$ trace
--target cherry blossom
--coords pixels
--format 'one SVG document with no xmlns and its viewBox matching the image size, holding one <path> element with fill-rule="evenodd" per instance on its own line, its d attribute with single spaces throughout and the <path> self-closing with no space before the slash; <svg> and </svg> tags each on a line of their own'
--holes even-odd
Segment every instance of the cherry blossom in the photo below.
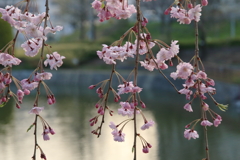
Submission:
<svg viewBox="0 0 240 160">
<path fill-rule="evenodd" d="M 109 127 L 112 129 L 117 129 L 117 126 L 112 122 L 111 121 Z"/>
<path fill-rule="evenodd" d="M 172 8 L 166 10 L 165 13 L 166 14 L 168 14 L 170 11 L 171 18 L 176 18 L 179 23 L 182 24 L 190 24 L 192 20 L 195 20 L 196 22 L 200 21 L 200 19 L 201 13 L 200 13 L 202 9 L 201 10 L 201 5 L 199 5 L 201 4 L 197 5 L 193 8 L 191 4 L 188 8 L 190 8 L 187 12 L 187 10 L 183 8 L 179 8 L 178 6 L 174 7 L 170 7 Z"/>
<path fill-rule="evenodd" d="M 57 30 L 58 31 L 60 31 L 64 28 L 61 26 L 57 26 L 55 27 L 46 27 L 44 31 L 44 34 L 47 35 L 48 33 L 52 33 L 55 34 Z"/>
<path fill-rule="evenodd" d="M 15 57 L 14 57 L 11 55 L 7 53 L 0 53 L 0 64 L 2 64 L 5 68 L 7 66 L 12 67 L 12 65 L 19 65 L 21 62 L 21 60 Z"/>
<path fill-rule="evenodd" d="M 30 39 L 23 43 L 21 46 L 24 50 L 25 51 L 25 55 L 30 56 L 28 57 L 33 57 L 37 55 L 39 51 L 42 46 L 42 41 L 44 41 L 40 38 L 34 38 Z"/>
<path fill-rule="evenodd" d="M 169 75 L 175 80 L 177 79 L 175 78 L 187 79 L 191 74 L 193 70 L 193 67 L 190 63 L 182 62 L 177 65 L 177 71 L 175 72 L 173 72 Z"/>
<path fill-rule="evenodd" d="M 192 138 L 194 139 L 199 138 L 199 136 L 197 132 L 198 131 L 196 131 L 192 129 L 185 129 L 184 133 L 184 137 L 189 140 Z"/>
<path fill-rule="evenodd" d="M 46 80 L 50 80 L 52 76 L 52 73 L 48 72 L 45 72 L 41 73 L 36 73 L 35 80 L 34 78 L 35 81 Z"/>
<path fill-rule="evenodd" d="M 185 104 L 184 109 L 189 112 L 193 112 L 192 108 L 190 103 L 186 103 L 188 104 Z"/>
<path fill-rule="evenodd" d="M 137 86 L 134 86 L 132 81 L 129 82 L 124 82 L 124 84 L 119 85 L 118 88 L 119 88 L 118 91 L 118 95 L 126 93 L 131 93 L 129 92 L 134 93 L 140 93 L 142 90 L 143 89 Z"/>
<path fill-rule="evenodd" d="M 113 17 L 117 19 L 126 19 L 130 17 L 133 13 L 136 13 L 136 10 L 134 5 L 130 4 L 129 5 L 127 0 L 120 1 L 112 0 L 106 0 L 105 3 L 97 0 L 95 0 L 92 4 L 92 6 L 98 13 L 99 20 L 102 22 L 106 20 L 108 20 Z M 102 7 L 103 6 L 105 7 Z"/>
<path fill-rule="evenodd" d="M 135 107 L 128 102 L 120 102 L 121 108 L 118 109 L 118 114 L 122 115 L 123 116 L 129 115 L 127 116 L 130 117 L 134 114 L 134 111 Z"/>
<path fill-rule="evenodd" d="M 123 134 L 121 130 L 119 131 L 116 129 L 114 129 L 112 133 L 113 137 L 114 137 L 114 141 L 123 142 L 124 142 L 125 138 L 125 134 L 124 133 Z"/>
<path fill-rule="evenodd" d="M 154 71 L 152 70 L 157 69 L 157 67 L 155 63 L 157 61 L 157 60 L 156 58 L 154 63 L 154 61 L 155 60 L 152 59 L 148 60 L 140 61 L 141 66 L 142 66 L 149 71 Z"/>
<path fill-rule="evenodd" d="M 192 7 L 188 12 L 188 16 L 189 14 L 190 19 L 195 20 L 197 22 L 201 21 L 200 20 L 201 12 L 200 14 L 201 10 L 202 12 L 201 5 L 200 4 L 196 5 L 193 9 Z"/>
<path fill-rule="evenodd" d="M 43 107 L 34 107 L 28 112 L 31 114 L 37 114 L 37 115 L 45 108 Z"/>
<path fill-rule="evenodd" d="M 217 115 L 216 118 L 215 118 L 213 123 L 215 127 L 218 127 L 219 124 L 221 124 L 222 119 L 220 115 Z"/>
<path fill-rule="evenodd" d="M 212 126 L 214 124 L 212 123 L 211 122 L 207 120 L 203 120 L 201 123 L 202 126 Z"/>
<path fill-rule="evenodd" d="M 22 89 L 26 89 L 31 91 L 32 90 L 33 90 L 37 87 L 39 83 L 37 82 L 31 81 L 28 79 L 23 79 L 21 82 Z"/>
<path fill-rule="evenodd" d="M 155 123 L 155 122 L 151 120 L 149 121 L 145 121 L 145 123 L 141 128 L 142 130 L 149 129 L 149 127 L 153 126 Z"/>
<path fill-rule="evenodd" d="M 57 70 L 57 67 L 60 67 L 63 63 L 62 59 L 66 59 L 65 58 L 64 56 L 59 56 L 61 55 L 56 52 L 51 53 L 53 54 L 47 54 L 47 58 L 44 62 L 44 64 L 46 67 L 49 63 L 51 71 L 53 68 Z"/>
</svg>

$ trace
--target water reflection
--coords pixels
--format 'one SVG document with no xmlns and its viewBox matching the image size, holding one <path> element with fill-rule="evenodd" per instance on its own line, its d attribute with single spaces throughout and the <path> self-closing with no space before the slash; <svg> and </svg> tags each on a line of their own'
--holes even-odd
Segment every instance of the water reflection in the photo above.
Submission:
<svg viewBox="0 0 240 160">
<path fill-rule="evenodd" d="M 133 141 L 132 124 L 127 126 L 124 130 L 126 134 L 126 142 L 122 143 L 114 142 L 111 134 L 111 130 L 108 126 L 109 122 L 112 121 L 110 116 L 107 116 L 102 136 L 98 138 L 91 134 L 91 130 L 96 129 L 89 126 L 89 119 L 95 115 L 94 103 L 98 100 L 94 92 L 90 92 L 83 90 L 79 90 L 77 86 L 63 88 L 65 87 L 61 86 L 62 90 L 56 87 L 54 93 L 62 93 L 57 96 L 57 102 L 55 105 L 46 107 L 42 114 L 54 129 L 57 135 L 50 136 L 51 141 L 45 141 L 39 136 L 39 144 L 43 149 L 48 159 L 53 160 L 64 160 L 68 159 L 73 160 L 77 160 L 81 159 L 88 160 L 103 160 L 101 159 L 113 160 L 132 159 L 133 155 L 131 149 Z M 184 99 L 180 96 L 176 95 L 171 92 L 165 92 L 161 94 L 148 91 L 144 91 L 142 97 L 146 103 L 148 108 L 145 112 L 147 118 L 156 120 L 156 126 L 145 131 L 138 131 L 146 140 L 153 145 L 149 154 L 143 154 L 141 150 L 141 145 L 138 139 L 138 159 L 141 160 L 149 159 L 154 160 L 171 160 L 176 159 L 180 160 L 191 159 L 200 159 L 204 158 L 204 147 L 202 130 L 201 126 L 196 128 L 200 135 L 199 139 L 187 141 L 183 136 L 184 126 L 193 120 L 198 117 L 197 113 L 190 113 L 183 111 L 182 107 L 185 103 Z M 33 131 L 25 132 L 34 119 L 34 116 L 28 113 L 32 105 L 32 101 L 35 97 L 26 97 L 25 101 L 20 110 L 15 108 L 14 103 L 10 103 L 5 107 L 0 109 L 0 159 L 8 160 L 23 159 L 31 159 L 33 151 Z M 236 152 L 236 148 L 240 147 L 240 140 L 239 121 L 238 115 L 230 110 L 228 113 L 223 113 L 223 123 L 219 128 L 211 127 L 209 129 L 210 147 L 211 159 L 225 159 L 234 160 L 240 158 L 240 152 Z M 114 122 L 119 123 L 125 119 L 125 118 L 118 115 L 114 115 Z M 40 104 L 45 104 L 46 99 L 42 96 Z M 143 122 L 140 116 L 138 120 L 141 126 Z M 115 104 L 109 104 L 112 108 L 116 108 Z M 40 136 L 42 130 L 38 127 Z"/>
</svg>

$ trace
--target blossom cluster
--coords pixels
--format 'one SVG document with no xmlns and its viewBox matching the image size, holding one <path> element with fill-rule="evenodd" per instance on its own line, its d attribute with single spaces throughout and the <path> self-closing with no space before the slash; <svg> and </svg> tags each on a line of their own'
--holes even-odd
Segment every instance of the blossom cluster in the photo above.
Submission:
<svg viewBox="0 0 240 160">
<path fill-rule="evenodd" d="M 116 0 L 108 0 L 104 1 L 94 0 L 94 3 L 93 1 L 92 6 L 98 13 L 99 20 L 102 22 L 106 20 L 108 20 L 113 17 L 117 19 L 126 19 L 130 17 L 133 13 L 136 13 L 136 10 L 134 5 L 130 4 L 129 5 L 127 0 L 120 0 L 122 1 Z"/>
<path fill-rule="evenodd" d="M 42 47 L 43 40 L 46 41 L 47 39 L 47 33 L 51 33 L 55 34 L 57 30 L 58 31 L 62 30 L 64 28 L 61 26 L 52 27 L 47 26 L 45 27 L 41 26 L 42 22 L 44 22 L 46 19 L 45 17 L 48 16 L 47 19 L 48 19 L 51 17 L 44 12 L 40 14 L 34 14 L 30 12 L 26 12 L 22 13 L 22 11 L 18 8 L 11 5 L 12 6 L 6 6 L 5 9 L 1 8 L 0 9 L 0 13 L 2 13 L 2 17 L 1 18 L 6 21 L 12 26 L 14 27 L 21 33 L 26 37 L 27 41 L 24 42 L 21 46 L 25 52 L 25 56 L 33 57 L 37 55 L 39 51 Z M 9 65 L 10 67 L 13 63 L 13 65 L 17 65 L 22 61 L 20 61 L 15 58 L 10 57 L 10 54 L 7 58 L 6 54 L 3 58 L 7 59 L 5 58 L 11 59 L 11 61 L 16 61 L 14 62 L 7 62 L 3 64 L 4 66 Z M 51 65 L 53 64 L 51 63 L 48 64 L 51 66 L 51 69 L 54 68 L 56 69 L 56 66 L 58 67 L 62 65 L 62 63 L 58 63 L 58 65 Z"/>
<path fill-rule="evenodd" d="M 134 55 L 136 55 L 136 48 L 137 42 L 133 43 L 127 41 L 123 46 L 110 46 L 103 44 L 103 46 L 102 51 L 97 51 L 97 54 L 101 60 L 102 58 L 103 60 L 106 64 L 116 64 L 116 60 L 120 60 L 122 62 L 128 58 L 129 57 L 134 58 Z M 146 44 L 143 39 L 142 41 L 141 39 L 139 49 L 139 54 L 142 55 L 146 54 L 148 51 L 148 49 Z M 155 43 L 149 41 L 148 46 L 150 49 L 155 46 Z"/>
<path fill-rule="evenodd" d="M 7 53 L 0 53 L 0 64 L 4 66 L 5 67 L 10 66 L 8 67 L 12 67 L 12 65 L 19 65 L 21 62 L 21 60 Z"/>
<path fill-rule="evenodd" d="M 192 1 L 185 1 L 186 5 L 181 4 L 179 0 L 175 0 L 174 4 L 178 5 L 175 7 L 172 6 L 166 9 L 164 13 L 166 15 L 170 13 L 171 17 L 172 18 L 176 18 L 179 23 L 182 24 L 190 24 L 192 20 L 193 20 L 199 23 L 201 14 L 202 8 L 203 6 L 207 6 L 208 4 L 208 0 L 201 0 L 201 6 L 200 4 L 193 6 L 194 5 L 190 2 Z M 186 6 L 187 6 L 187 8 L 183 7 Z"/>
<path fill-rule="evenodd" d="M 197 95 L 203 100 L 207 99 L 207 98 L 204 93 L 208 93 L 215 94 L 216 90 L 216 89 L 210 86 L 214 86 L 215 84 L 214 80 L 207 77 L 207 74 L 203 71 L 199 70 L 198 72 L 193 72 L 194 68 L 190 63 L 182 62 L 177 65 L 177 71 L 170 74 L 171 77 L 175 80 L 178 78 L 184 79 L 185 81 L 184 85 L 183 83 L 184 88 L 180 90 L 179 91 L 180 94 L 182 94 L 186 95 L 186 99 L 189 100 L 191 99 L 191 96 L 192 94 L 194 99 Z M 204 101 L 203 108 L 206 112 L 208 110 L 208 106 Z M 187 111 L 192 112 L 192 109 L 189 105 L 184 107 Z M 195 89 L 195 93 L 191 90 L 194 89 Z"/>
<path fill-rule="evenodd" d="M 196 5 L 195 7 L 191 8 L 187 11 L 186 9 L 177 7 L 171 7 L 170 12 L 171 18 L 176 18 L 179 23 L 182 24 L 190 24 L 192 20 L 196 21 L 196 22 L 200 21 L 200 18 L 202 9 L 200 4 Z"/>
<path fill-rule="evenodd" d="M 144 61 L 140 61 L 141 66 L 142 66 L 146 69 L 150 71 L 154 71 L 152 70 L 161 68 L 160 69 L 164 70 L 168 68 L 168 64 L 167 66 L 166 61 L 170 61 L 171 63 L 171 59 L 176 56 L 179 52 L 179 48 L 178 41 L 172 41 L 171 46 L 168 48 L 162 47 L 158 53 L 156 55 L 156 59 L 145 59 Z"/>
</svg>

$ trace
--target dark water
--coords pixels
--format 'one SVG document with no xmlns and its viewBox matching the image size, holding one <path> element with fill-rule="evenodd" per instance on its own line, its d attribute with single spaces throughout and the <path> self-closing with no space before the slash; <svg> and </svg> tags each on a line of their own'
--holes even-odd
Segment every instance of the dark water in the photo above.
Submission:
<svg viewBox="0 0 240 160">
<path fill-rule="evenodd" d="M 132 159 L 133 155 L 131 151 L 133 140 L 132 124 L 130 123 L 124 128 L 125 138 L 126 142 L 121 143 L 113 141 L 111 130 L 108 126 L 109 122 L 114 121 L 116 125 L 127 118 L 115 114 L 113 117 L 107 116 L 102 136 L 99 138 L 90 133 L 95 127 L 89 127 L 89 119 L 95 116 L 96 110 L 94 106 L 98 99 L 95 91 L 85 89 L 76 85 L 68 86 L 57 85 L 52 88 L 56 96 L 57 103 L 52 106 L 45 106 L 45 110 L 41 114 L 56 132 L 56 135 L 50 136 L 50 141 L 43 141 L 41 136 L 42 130 L 39 124 L 38 131 L 39 144 L 45 152 L 48 160 L 121 160 Z M 199 134 L 200 138 L 193 140 L 188 140 L 183 137 L 184 126 L 193 120 L 200 118 L 200 113 L 197 105 L 192 107 L 195 112 L 191 113 L 184 111 L 183 107 L 186 102 L 183 96 L 177 94 L 171 91 L 165 91 L 159 94 L 158 90 L 145 90 L 141 93 L 142 99 L 146 104 L 148 109 L 143 111 L 147 119 L 156 121 L 156 126 L 142 132 L 139 128 L 138 132 L 153 146 L 150 150 L 149 154 L 142 153 L 142 147 L 138 138 L 138 160 L 144 160 L 148 159 L 155 160 L 200 160 L 205 157 L 204 148 L 203 128 L 198 125 L 196 128 Z M 33 131 L 26 132 L 27 128 L 31 125 L 34 120 L 34 115 L 28 113 L 32 106 L 33 97 L 26 97 L 21 109 L 15 109 L 13 101 L 3 108 L 0 108 L 0 160 L 24 160 L 31 159 L 33 152 L 33 146 L 34 142 Z M 238 150 L 240 147 L 240 122 L 239 113 L 236 108 L 230 108 L 226 113 L 222 112 L 212 104 L 211 108 L 224 117 L 222 123 L 219 127 L 208 127 L 209 138 L 210 154 L 211 160 L 235 160 L 240 159 L 240 153 Z M 113 109 L 117 109 L 118 105 L 110 102 L 109 106 Z M 44 96 L 40 99 L 40 104 L 46 104 L 46 100 Z M 144 123 L 140 115 L 138 119 L 139 127 Z"/>
</svg>

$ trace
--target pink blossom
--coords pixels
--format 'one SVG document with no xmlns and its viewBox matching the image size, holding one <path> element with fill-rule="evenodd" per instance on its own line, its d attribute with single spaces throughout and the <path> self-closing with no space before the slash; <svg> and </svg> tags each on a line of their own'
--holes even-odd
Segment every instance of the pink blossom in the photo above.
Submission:
<svg viewBox="0 0 240 160">
<path fill-rule="evenodd" d="M 34 107 L 28 112 L 31 114 L 37 114 L 37 115 L 45 108 L 43 107 Z"/>
<path fill-rule="evenodd" d="M 121 129 L 119 132 L 117 129 L 114 129 L 112 133 L 113 137 L 114 137 L 114 141 L 123 142 L 124 142 L 125 135 L 126 134 L 122 133 Z"/>
<path fill-rule="evenodd" d="M 170 46 L 169 50 L 171 53 L 172 57 L 176 56 L 179 52 L 179 45 L 177 45 L 178 41 L 176 40 L 171 42 L 171 48 Z"/>
<path fill-rule="evenodd" d="M 222 119 L 220 115 L 217 115 L 216 118 L 215 118 L 213 123 L 215 127 L 218 127 L 219 124 L 221 124 Z"/>
<path fill-rule="evenodd" d="M 149 127 L 153 126 L 155 123 L 154 121 L 150 120 L 151 121 L 146 121 L 145 123 L 141 128 L 142 130 L 149 129 Z"/>
<path fill-rule="evenodd" d="M 41 24 L 41 23 L 46 15 L 46 13 L 44 12 L 37 15 L 33 14 L 29 12 L 25 12 L 25 13 L 20 15 L 20 19 L 23 21 L 24 20 L 29 21 L 27 22 L 31 23 L 35 25 L 37 25 Z"/>
<path fill-rule="evenodd" d="M 203 79 L 207 79 L 207 74 L 205 72 L 201 71 L 199 71 L 196 76 L 198 77 L 196 78 Z"/>
<path fill-rule="evenodd" d="M 152 71 L 157 68 L 155 63 L 154 62 L 154 61 L 155 60 L 152 59 L 148 60 L 140 61 L 141 66 L 142 66 L 149 71 Z M 157 61 L 156 59 L 155 61 Z"/>
<path fill-rule="evenodd" d="M 190 100 L 190 96 L 191 96 L 193 92 L 187 88 L 185 84 L 183 84 L 184 88 L 180 90 L 179 91 L 180 94 L 185 94 L 186 95 L 186 99 L 189 100 Z"/>
<path fill-rule="evenodd" d="M 46 67 L 49 63 L 51 71 L 53 68 L 57 70 L 57 67 L 60 67 L 63 63 L 62 59 L 66 59 L 65 58 L 64 56 L 59 56 L 61 55 L 56 52 L 51 53 L 53 54 L 47 54 L 47 58 L 44 62 L 44 64 Z"/>
<path fill-rule="evenodd" d="M 208 78 L 206 82 L 207 86 L 208 85 L 214 86 L 215 84 L 214 80 L 209 78 Z"/>
<path fill-rule="evenodd" d="M 183 79 L 187 79 L 191 74 L 193 69 L 193 67 L 190 63 L 182 62 L 183 63 L 179 63 L 177 66 L 177 71 L 175 72 L 173 72 L 169 75 L 174 79 L 179 78 Z"/>
<path fill-rule="evenodd" d="M 46 39 L 46 37 L 44 35 L 42 30 L 43 30 L 42 26 L 37 26 L 31 23 L 28 23 L 25 28 L 24 28 L 20 30 L 23 34 L 27 34 L 27 37 L 37 38 L 41 38 Z"/>
<path fill-rule="evenodd" d="M 135 92 L 140 93 L 142 90 L 143 89 L 137 86 L 134 86 L 132 81 L 129 82 L 124 82 L 124 84 L 121 84 L 117 87 L 119 87 L 118 91 L 118 95 L 122 95 L 121 94 L 132 92 L 130 93 L 137 93 Z"/>
<path fill-rule="evenodd" d="M 100 1 L 96 0 L 93 1 L 95 2 L 92 2 L 92 6 L 95 10 L 100 11 L 101 11 L 102 7 L 101 9 L 102 3 Z"/>
<path fill-rule="evenodd" d="M 214 124 L 212 123 L 211 122 L 207 120 L 203 120 L 201 123 L 202 126 L 212 126 Z"/>
<path fill-rule="evenodd" d="M 127 3 L 129 2 L 125 0 L 121 1 L 111 0 L 106 0 L 106 2 L 104 5 L 104 7 L 102 7 L 102 3 L 96 0 L 92 3 L 92 6 L 98 13 L 97 17 L 98 16 L 101 22 L 102 22 L 109 19 L 113 17 L 117 19 L 126 19 L 130 17 L 133 13 L 136 13 L 136 9 L 135 9 L 134 5 L 130 4 Z"/>
<path fill-rule="evenodd" d="M 197 132 L 197 131 L 190 129 L 185 129 L 184 133 L 184 137 L 189 140 L 192 138 L 194 139 L 199 138 L 199 136 Z"/>
<path fill-rule="evenodd" d="M 189 112 L 193 112 L 192 108 L 190 103 L 186 103 L 188 104 L 185 104 L 184 109 Z"/>
<path fill-rule="evenodd" d="M 39 38 L 33 38 L 31 39 L 30 39 L 23 43 L 21 46 L 24 50 L 25 51 L 25 55 L 30 56 L 28 57 L 33 57 L 37 55 L 42 46 L 42 43 L 43 39 Z"/>
<path fill-rule="evenodd" d="M 134 106 L 132 106 L 128 103 L 130 102 L 120 102 L 121 108 L 118 109 L 118 114 L 119 114 L 123 116 L 129 115 L 127 116 L 130 117 L 133 115 L 134 111 Z"/>
<path fill-rule="evenodd" d="M 172 58 L 172 56 L 170 51 L 165 49 L 166 48 L 161 48 L 161 50 L 157 53 L 156 58 L 157 56 L 157 60 L 162 61 L 168 60 Z"/>
<path fill-rule="evenodd" d="M 111 121 L 109 127 L 112 129 L 117 129 L 117 126 L 112 122 Z"/>
<path fill-rule="evenodd" d="M 21 60 L 15 57 L 14 57 L 11 55 L 7 53 L 0 53 L 0 64 L 2 64 L 5 68 L 7 66 L 12 67 L 12 65 L 19 65 L 21 61 Z"/>
<path fill-rule="evenodd" d="M 37 87 L 39 83 L 37 82 L 31 81 L 28 79 L 23 79 L 21 82 L 22 89 L 32 90 L 36 88 Z"/>
<path fill-rule="evenodd" d="M 46 80 L 50 80 L 52 76 L 52 73 L 48 72 L 44 72 L 42 73 L 37 73 L 35 77 L 35 81 Z"/>
<path fill-rule="evenodd" d="M 203 83 L 201 83 L 200 88 L 201 93 L 203 94 L 209 92 L 214 94 L 216 91 L 216 89 L 212 87 L 208 87 Z"/>
<path fill-rule="evenodd" d="M 200 4 L 196 5 L 193 9 L 192 7 L 188 12 L 188 16 L 189 14 L 190 19 L 195 20 L 197 22 L 201 21 L 200 20 L 201 13 L 200 13 L 202 9 L 201 8 Z"/>
<path fill-rule="evenodd" d="M 60 31 L 64 28 L 61 26 L 57 26 L 55 27 L 46 27 L 44 31 L 44 34 L 47 35 L 48 33 L 52 33 L 55 34 L 57 30 L 58 31 Z"/>
</svg>

